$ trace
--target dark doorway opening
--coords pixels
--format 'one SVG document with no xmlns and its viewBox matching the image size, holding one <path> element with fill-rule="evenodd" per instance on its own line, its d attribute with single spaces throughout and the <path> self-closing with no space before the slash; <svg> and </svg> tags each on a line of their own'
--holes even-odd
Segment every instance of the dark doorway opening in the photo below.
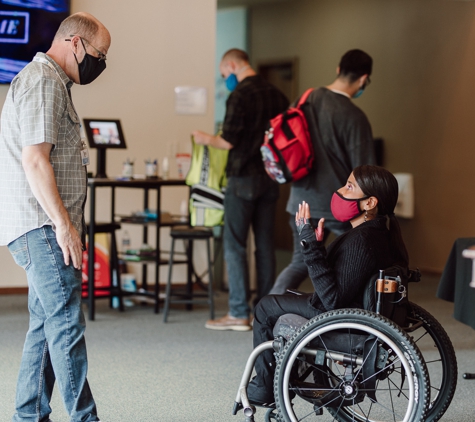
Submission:
<svg viewBox="0 0 475 422">
<path fill-rule="evenodd" d="M 298 74 L 298 58 L 292 58 L 290 59 L 285 59 L 262 61 L 257 64 L 257 71 L 262 77 L 277 87 L 286 95 L 291 103 L 298 97 L 298 88 L 297 84 Z M 275 241 L 276 249 L 293 251 L 293 244 L 292 233 L 288 223 L 290 214 L 285 211 L 290 192 L 290 184 L 279 185 L 280 193 L 276 213 Z"/>
</svg>

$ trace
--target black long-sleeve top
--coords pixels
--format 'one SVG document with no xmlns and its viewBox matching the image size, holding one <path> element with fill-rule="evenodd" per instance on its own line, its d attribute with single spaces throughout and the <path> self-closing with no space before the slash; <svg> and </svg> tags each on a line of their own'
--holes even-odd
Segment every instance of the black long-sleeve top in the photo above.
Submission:
<svg viewBox="0 0 475 422">
<path fill-rule="evenodd" d="M 362 308 L 363 304 L 362 300 L 364 287 L 371 277 L 381 269 L 387 268 L 395 262 L 391 250 L 389 230 L 386 225 L 386 217 L 381 216 L 360 225 L 337 237 L 326 249 L 322 243 L 316 240 L 314 229 L 311 225 L 306 225 L 303 229 L 300 236 L 304 261 L 308 267 L 309 275 L 315 290 L 310 299 L 311 305 L 322 312 L 343 308 L 352 307 Z"/>
</svg>

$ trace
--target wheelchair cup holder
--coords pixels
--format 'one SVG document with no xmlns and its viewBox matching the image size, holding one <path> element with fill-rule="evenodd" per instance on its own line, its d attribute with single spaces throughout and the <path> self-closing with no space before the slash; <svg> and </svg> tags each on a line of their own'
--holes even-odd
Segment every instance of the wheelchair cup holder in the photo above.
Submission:
<svg viewBox="0 0 475 422">
<path fill-rule="evenodd" d="M 407 291 L 406 287 L 402 284 L 402 280 L 399 275 L 395 277 L 386 276 L 384 270 L 380 270 L 379 277 L 376 282 L 377 301 L 376 306 L 376 313 L 379 314 L 381 313 L 382 301 L 382 294 L 397 293 L 400 295 L 400 299 L 396 301 L 391 301 L 388 303 L 394 304 L 398 303 L 404 299 L 407 295 Z"/>
</svg>

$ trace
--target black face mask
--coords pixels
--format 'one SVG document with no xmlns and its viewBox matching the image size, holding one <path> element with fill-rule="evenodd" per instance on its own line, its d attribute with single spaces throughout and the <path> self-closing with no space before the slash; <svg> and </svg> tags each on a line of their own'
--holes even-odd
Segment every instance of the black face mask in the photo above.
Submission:
<svg viewBox="0 0 475 422">
<path fill-rule="evenodd" d="M 75 56 L 78 66 L 79 78 L 79 82 L 82 86 L 90 83 L 94 81 L 104 70 L 106 68 L 106 64 L 105 60 L 102 60 L 87 53 L 82 39 L 80 39 L 86 53 L 83 62 L 79 63 L 75 54 Z"/>
</svg>

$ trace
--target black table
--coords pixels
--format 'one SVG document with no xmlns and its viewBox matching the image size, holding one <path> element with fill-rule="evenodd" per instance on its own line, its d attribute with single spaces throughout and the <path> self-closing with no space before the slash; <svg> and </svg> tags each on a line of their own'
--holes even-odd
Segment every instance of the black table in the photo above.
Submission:
<svg viewBox="0 0 475 422">
<path fill-rule="evenodd" d="M 469 286 L 472 279 L 472 273 L 473 265 L 472 260 L 462 256 L 463 250 L 475 245 L 475 238 L 460 238 L 455 241 L 447 261 L 438 286 L 437 297 L 454 303 L 454 318 L 459 321 L 475 329 L 475 289 Z M 467 372 L 462 375 L 466 379 L 475 379 L 475 374 Z"/>
<path fill-rule="evenodd" d="M 142 294 L 148 295 L 154 297 L 155 301 L 155 312 L 158 313 L 159 309 L 159 269 L 160 265 L 168 263 L 168 260 L 161 260 L 160 255 L 160 227 L 179 224 L 179 220 L 167 219 L 160 218 L 161 202 L 161 190 L 163 187 L 186 186 L 185 180 L 179 179 L 172 179 L 168 180 L 158 179 L 151 179 L 123 180 L 91 178 L 87 181 L 89 190 L 88 197 L 90 211 L 88 233 L 88 300 L 87 298 L 89 320 L 94 320 L 95 314 L 94 281 L 95 243 L 94 239 L 96 220 L 96 189 L 104 187 L 111 188 L 111 213 L 110 222 L 115 221 L 115 193 L 116 188 L 140 189 L 144 191 L 143 206 L 144 210 L 149 208 L 149 190 L 157 190 L 156 208 L 158 217 L 153 223 L 156 228 L 156 242 L 155 289 L 153 293 L 147 291 L 146 264 L 143 265 L 142 274 Z M 143 223 L 143 240 L 146 244 L 148 236 L 148 225 Z M 120 284 L 120 279 L 116 281 Z"/>
<path fill-rule="evenodd" d="M 472 276 L 472 260 L 462 257 L 463 250 L 475 245 L 475 238 L 460 238 L 455 241 L 447 261 L 438 286 L 437 297 L 454 303 L 454 318 L 459 321 L 475 329 L 475 289 L 469 286 Z"/>
</svg>

